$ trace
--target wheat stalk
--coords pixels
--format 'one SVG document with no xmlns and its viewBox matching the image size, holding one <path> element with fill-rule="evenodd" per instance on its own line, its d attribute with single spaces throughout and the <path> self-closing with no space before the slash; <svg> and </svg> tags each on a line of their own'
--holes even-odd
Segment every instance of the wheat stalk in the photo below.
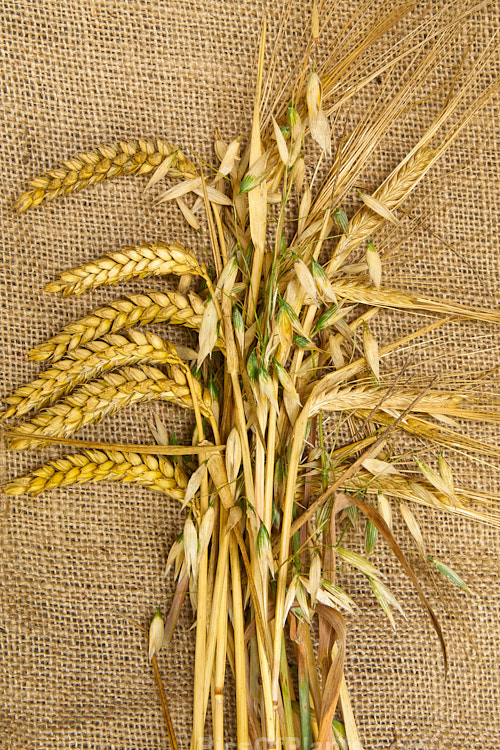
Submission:
<svg viewBox="0 0 500 750">
<path fill-rule="evenodd" d="M 68 357 L 53 364 L 51 368 L 41 373 L 39 378 L 20 388 L 4 400 L 12 406 L 0 415 L 3 420 L 16 416 L 21 416 L 34 409 L 38 409 L 49 403 L 53 403 L 62 395 L 71 390 L 80 383 L 91 380 L 102 372 L 137 363 L 176 364 L 180 361 L 174 346 L 152 333 L 136 331 L 129 331 L 127 335 L 110 334 L 101 339 L 89 342 L 85 348 L 79 348 L 69 353 Z"/>
<path fill-rule="evenodd" d="M 193 164 L 187 160 L 183 153 L 166 141 L 159 139 L 123 140 L 113 145 L 104 145 L 85 153 L 80 154 L 62 162 L 59 166 L 30 181 L 31 189 L 22 194 L 14 203 L 13 210 L 20 213 L 45 201 L 49 201 L 98 183 L 106 179 L 111 179 L 121 175 L 148 174 L 170 158 L 169 175 L 176 177 L 185 177 L 194 176 L 196 172 Z"/>
<path fill-rule="evenodd" d="M 101 378 L 83 385 L 52 406 L 43 410 L 30 421 L 16 426 L 16 432 L 31 436 L 68 437 L 85 427 L 132 405 L 158 399 L 186 408 L 193 409 L 193 402 L 189 386 L 166 377 L 163 372 L 153 367 L 144 366 L 140 367 L 128 367 L 105 375 Z M 203 389 L 199 382 L 195 381 L 196 394 L 201 413 L 205 416 L 209 416 L 211 399 L 207 389 Z M 14 449 L 21 450 L 31 446 L 35 442 L 27 438 L 14 438 L 9 445 Z M 44 445 L 37 440 L 37 445 Z"/>
<path fill-rule="evenodd" d="M 84 345 L 88 342 L 119 330 L 139 324 L 144 325 L 152 322 L 182 325 L 189 328 L 199 329 L 204 309 L 203 300 L 193 292 L 186 296 L 176 292 L 149 291 L 143 294 L 129 295 L 97 310 L 83 318 L 68 325 L 53 337 L 35 347 L 29 353 L 30 358 L 39 361 L 51 359 L 56 362 L 75 349 Z"/>
<path fill-rule="evenodd" d="M 61 459 L 51 461 L 26 475 L 4 484 L 0 488 L 5 493 L 11 495 L 29 494 L 37 495 L 44 491 L 66 485 L 102 481 L 112 481 L 139 484 L 164 492 L 174 499 L 182 501 L 187 480 L 181 468 L 165 458 L 133 452 L 127 453 L 116 451 L 86 450 L 79 454 L 68 455 Z"/>
<path fill-rule="evenodd" d="M 144 243 L 131 247 L 126 247 L 117 252 L 109 254 L 99 259 L 70 270 L 62 272 L 59 279 L 46 285 L 45 292 L 61 292 L 64 297 L 74 294 L 81 294 L 102 285 L 113 285 L 134 278 L 173 274 L 179 276 L 205 276 L 205 270 L 198 262 L 191 250 L 177 243 L 170 245 L 160 241 L 155 243 Z"/>
</svg>

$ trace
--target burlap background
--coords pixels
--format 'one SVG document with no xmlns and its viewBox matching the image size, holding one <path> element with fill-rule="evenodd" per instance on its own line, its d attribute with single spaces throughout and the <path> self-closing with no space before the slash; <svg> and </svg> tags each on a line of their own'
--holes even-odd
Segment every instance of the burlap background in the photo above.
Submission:
<svg viewBox="0 0 500 750">
<path fill-rule="evenodd" d="M 0 37 L 2 64 L 1 324 L 2 392 L 6 393 L 36 373 L 38 367 L 25 359 L 25 351 L 65 322 L 116 294 L 109 290 L 65 302 L 40 293 L 43 284 L 65 267 L 146 238 L 176 238 L 193 244 L 193 238 L 170 209 L 151 210 L 151 196 L 142 197 L 142 180 L 116 181 L 16 218 L 7 209 L 27 178 L 74 152 L 122 137 L 161 135 L 204 158 L 210 158 L 215 126 L 226 139 L 248 127 L 253 65 L 264 3 L 257 0 L 129 0 L 1 0 Z M 7 749 L 84 748 L 91 750 L 158 750 L 167 742 L 143 633 L 132 621 L 146 628 L 157 604 L 169 598 L 162 572 L 167 548 L 182 525 L 177 507 L 153 493 L 135 488 L 104 486 L 51 492 L 33 500 L 18 498 L 10 504 L 1 520 L 0 701 L 0 746 Z M 419 510 L 430 552 L 454 566 L 473 587 L 470 595 L 452 590 L 448 602 L 434 599 L 450 645 L 450 672 L 445 679 L 437 642 L 410 588 L 387 555 L 379 560 L 408 615 L 394 634 L 364 586 L 359 585 L 360 616 L 349 621 L 348 683 L 366 750 L 388 748 L 410 750 L 495 749 L 499 746 L 498 577 L 499 532 Z M 498 243 L 500 170 L 497 96 L 453 148 L 436 178 L 421 189 L 412 205 L 424 205 L 431 223 L 455 249 L 446 249 L 424 230 L 403 246 L 403 262 L 393 267 L 395 281 L 436 295 L 498 307 Z M 453 326 L 436 342 L 442 359 L 424 362 L 425 371 L 477 370 L 498 361 L 498 333 L 469 323 L 462 331 Z M 189 744 L 193 639 L 187 610 L 171 651 L 160 659 L 181 747 Z M 371 190 L 412 144 L 433 104 L 395 128 L 365 178 Z M 453 67 L 470 42 L 473 55 L 485 46 L 500 22 L 500 6 L 474 15 L 436 81 L 450 80 Z M 127 441 L 148 439 L 144 418 L 154 408 L 141 409 L 132 422 L 126 414 L 85 435 Z M 494 490 L 499 486 L 494 468 L 454 458 L 454 465 L 466 484 Z M 34 455 L 2 454 L 1 479 L 35 466 L 40 459 Z M 295 1 L 283 56 L 291 55 L 308 13 Z M 181 438 L 190 435 L 184 412 L 156 407 Z M 331 32 L 331 42 L 357 3 L 340 0 Z M 418 320 L 392 314 L 384 319 L 393 330 L 405 330 Z M 483 82 L 498 74 L 498 57 Z M 362 98 L 349 116 L 364 111 Z M 281 4 L 270 2 L 272 19 Z M 495 441 L 494 430 L 481 431 Z"/>
</svg>

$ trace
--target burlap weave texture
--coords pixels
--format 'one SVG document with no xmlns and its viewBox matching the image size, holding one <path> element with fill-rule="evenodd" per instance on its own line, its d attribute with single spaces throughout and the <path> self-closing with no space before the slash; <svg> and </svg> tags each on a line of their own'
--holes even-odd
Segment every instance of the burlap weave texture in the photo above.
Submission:
<svg viewBox="0 0 500 750">
<path fill-rule="evenodd" d="M 39 367 L 25 358 L 26 351 L 68 321 L 119 295 L 122 290 L 103 290 L 65 301 L 40 291 L 60 270 L 142 240 L 176 239 L 206 253 L 204 240 L 196 239 L 170 207 L 152 208 L 152 196 L 143 194 L 144 178 L 120 179 L 16 217 L 8 209 L 27 180 L 70 154 L 121 138 L 158 135 L 178 144 L 191 158 L 211 160 L 215 128 L 226 140 L 249 129 L 255 56 L 264 1 L 101 0 L 0 0 L 2 80 L 0 315 L 3 395 L 35 375 Z M 166 554 L 182 523 L 178 507 L 153 492 L 125 486 L 97 486 L 49 492 L 33 500 L 21 497 L 11 501 L 0 521 L 0 747 L 8 749 L 158 750 L 167 741 L 143 632 L 158 603 L 170 599 L 163 571 Z M 409 586 L 389 555 L 378 558 L 407 614 L 394 633 L 366 589 L 359 584 L 360 615 L 349 619 L 348 680 L 365 750 L 454 750 L 462 747 L 493 750 L 500 746 L 500 731 L 494 719 L 500 707 L 498 648 L 500 602 L 498 591 L 500 532 L 457 519 L 417 510 L 431 552 L 457 569 L 473 588 L 470 595 L 446 588 L 449 599 L 443 603 L 428 586 L 450 644 L 450 674 L 444 675 L 438 644 Z M 411 200 L 415 211 L 425 206 L 432 226 L 448 241 L 446 247 L 423 229 L 403 246 L 401 257 L 390 266 L 394 284 L 478 305 L 500 307 L 498 246 L 500 167 L 498 132 L 500 101 L 498 94 L 456 143 L 437 172 Z M 180 745 L 188 748 L 194 644 L 191 614 L 187 607 L 171 649 L 160 661 Z M 499 335 L 489 327 L 467 324 L 461 329 L 453 325 L 436 344 L 441 359 L 422 362 L 423 372 L 485 369 L 498 363 Z M 85 438 L 151 442 L 145 418 L 157 410 L 180 439 L 189 440 L 191 425 L 181 409 L 147 406 L 85 431 Z M 373 190 L 414 142 L 436 105 L 428 104 L 395 128 L 367 172 L 363 187 Z M 468 44 L 474 54 L 486 46 L 500 23 L 500 7 L 493 4 L 471 20 L 436 80 L 446 85 Z M 457 457 L 454 464 L 466 484 L 494 492 L 499 488 L 495 469 Z M 283 51 L 283 64 L 292 56 L 307 21 L 308 4 L 294 1 Z M 41 455 L 1 453 L 0 481 L 38 465 Z M 340 0 L 329 34 L 336 45 L 338 33 L 357 4 Z M 406 331 L 418 322 L 417 316 L 386 315 L 381 330 Z M 168 283 L 127 282 L 122 292 Z M 352 122 L 364 110 L 361 96 L 349 114 Z M 270 19 L 277 19 L 280 2 L 268 3 Z M 491 440 L 499 441 L 492 428 L 477 428 Z M 490 64 L 488 76 L 500 73 L 498 59 Z M 372 11 L 375 17 L 386 5 L 380 1 Z M 60 455 L 55 448 L 42 455 Z"/>
</svg>

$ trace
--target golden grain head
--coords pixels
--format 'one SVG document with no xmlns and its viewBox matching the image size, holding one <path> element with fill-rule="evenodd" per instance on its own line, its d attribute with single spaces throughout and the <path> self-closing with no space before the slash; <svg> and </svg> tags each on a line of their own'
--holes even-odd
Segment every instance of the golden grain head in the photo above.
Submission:
<svg viewBox="0 0 500 750">
<path fill-rule="evenodd" d="M 131 247 L 124 248 L 118 252 L 111 253 L 101 258 L 68 271 L 62 272 L 59 279 L 46 285 L 45 292 L 60 293 L 64 296 L 83 293 L 104 285 L 114 285 L 133 278 L 143 278 L 152 276 L 169 275 L 183 276 L 188 275 L 203 277 L 205 273 L 191 250 L 178 244 L 168 244 L 160 241 L 155 243 L 144 243 Z"/>
<path fill-rule="evenodd" d="M 166 458 L 160 462 L 156 457 L 138 453 L 125 453 L 117 451 L 87 450 L 80 454 L 70 455 L 54 461 L 50 461 L 31 473 L 7 483 L 0 488 L 8 495 L 18 495 L 22 494 L 37 495 L 42 492 L 62 486 L 91 482 L 106 481 L 140 484 L 165 493 L 177 500 L 182 500 L 184 492 L 174 477 L 174 467 Z M 168 464 L 171 470 L 171 476 L 166 476 L 164 468 Z"/>
<path fill-rule="evenodd" d="M 167 142 L 160 139 L 140 139 L 119 142 L 113 145 L 104 146 L 76 156 L 61 163 L 58 167 L 31 181 L 29 190 L 22 194 L 14 203 L 13 210 L 20 213 L 40 204 L 96 184 L 107 179 L 112 179 L 121 175 L 148 174 L 167 161 L 169 165 L 168 171 L 173 177 L 195 175 L 194 165 L 177 149 Z"/>
</svg>

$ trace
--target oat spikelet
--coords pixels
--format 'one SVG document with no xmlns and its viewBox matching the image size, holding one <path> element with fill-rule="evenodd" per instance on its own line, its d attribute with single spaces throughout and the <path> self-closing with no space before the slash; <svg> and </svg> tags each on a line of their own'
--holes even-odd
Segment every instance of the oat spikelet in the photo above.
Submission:
<svg viewBox="0 0 500 750">
<path fill-rule="evenodd" d="M 183 384 L 169 378 L 159 369 L 149 366 L 128 367 L 105 375 L 101 378 L 82 385 L 65 398 L 40 412 L 29 422 L 16 426 L 16 432 L 28 436 L 69 437 L 87 425 L 92 424 L 129 406 L 157 399 L 192 409 L 193 405 L 190 388 L 186 382 Z M 207 389 L 203 389 L 199 382 L 194 380 L 200 411 L 204 416 L 210 416 L 210 395 Z M 23 450 L 34 444 L 40 446 L 44 444 L 39 441 L 33 441 L 28 438 L 14 438 L 10 443 L 10 447 L 17 450 Z"/>
<path fill-rule="evenodd" d="M 30 494 L 37 495 L 44 491 L 66 485 L 102 481 L 113 481 L 140 484 L 164 492 L 176 500 L 182 501 L 187 480 L 183 472 L 166 458 L 141 453 L 97 450 L 86 450 L 81 453 L 67 456 L 47 463 L 30 473 L 6 483 L 0 487 L 3 492 L 10 495 Z"/>
<path fill-rule="evenodd" d="M 363 346 L 366 360 L 371 371 L 376 379 L 379 380 L 380 374 L 380 369 L 379 348 L 378 343 L 366 324 L 363 325 Z"/>
<path fill-rule="evenodd" d="M 154 243 L 143 243 L 139 245 L 125 248 L 120 251 L 109 254 L 99 259 L 62 273 L 58 280 L 50 283 L 45 287 L 45 291 L 52 292 L 61 292 L 64 297 L 74 294 L 81 294 L 102 285 L 113 285 L 134 278 L 173 274 L 179 276 L 192 275 L 205 276 L 204 270 L 191 250 L 178 244 L 167 244 L 161 241 Z"/>
<path fill-rule="evenodd" d="M 430 149 L 423 147 L 415 152 L 411 158 L 398 166 L 390 176 L 373 194 L 373 198 L 389 210 L 396 208 L 407 196 L 418 183 L 424 174 L 432 159 L 433 153 Z M 341 238 L 327 269 L 330 276 L 342 265 L 351 252 L 379 228 L 387 220 L 365 204 L 350 221 L 346 232 Z"/>
<path fill-rule="evenodd" d="M 24 193 L 16 200 L 13 209 L 19 213 L 42 203 L 98 183 L 121 175 L 142 174 L 150 173 L 166 160 L 170 158 L 171 162 L 168 172 L 173 177 L 187 177 L 194 176 L 196 171 L 194 165 L 178 150 L 168 142 L 160 139 L 134 139 L 119 142 L 113 145 L 105 145 L 62 162 L 57 168 L 49 170 L 43 175 L 30 181 L 30 189 Z"/>
<path fill-rule="evenodd" d="M 29 354 L 32 359 L 42 361 L 50 359 L 57 361 L 75 349 L 103 336 L 138 324 L 145 325 L 152 322 L 161 322 L 185 326 L 189 328 L 199 329 L 204 309 L 204 302 L 198 295 L 191 293 L 187 296 L 174 292 L 149 291 L 144 294 L 134 294 L 114 301 L 110 304 L 96 310 L 91 314 L 77 321 L 72 322 L 53 337 L 34 348 Z"/>
<path fill-rule="evenodd" d="M 69 353 L 68 357 L 53 364 L 51 368 L 41 373 L 38 379 L 20 388 L 4 400 L 11 405 L 0 417 L 6 419 L 16 416 L 21 416 L 34 409 L 38 409 L 49 403 L 53 403 L 60 397 L 81 383 L 91 380 L 105 372 L 136 363 L 175 364 L 180 361 L 174 346 L 153 334 L 134 330 L 128 332 L 127 336 L 112 334 L 88 343 L 85 348 L 79 348 Z"/>
</svg>

